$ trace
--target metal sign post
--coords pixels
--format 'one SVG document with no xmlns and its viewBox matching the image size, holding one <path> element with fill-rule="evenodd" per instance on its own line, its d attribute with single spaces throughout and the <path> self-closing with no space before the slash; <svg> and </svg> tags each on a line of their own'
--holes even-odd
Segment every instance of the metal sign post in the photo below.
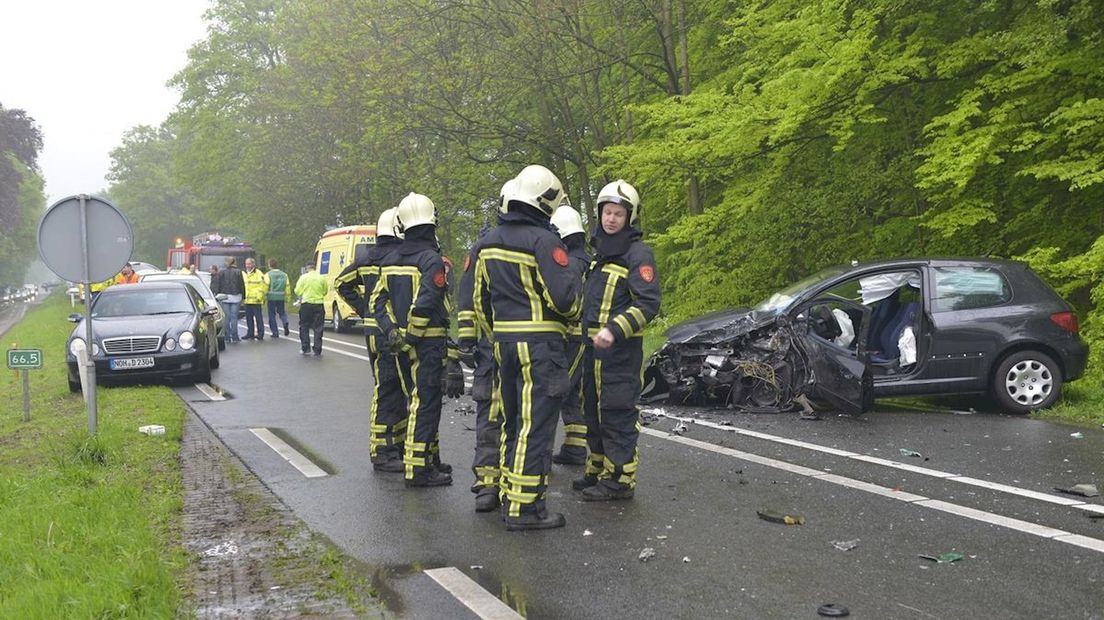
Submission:
<svg viewBox="0 0 1104 620">
<path fill-rule="evenodd" d="M 22 374 L 23 400 L 23 422 L 30 422 L 30 401 L 29 378 L 29 369 L 42 369 L 42 351 L 37 349 L 20 349 L 14 348 L 7 351 L 7 368 L 15 370 L 20 370 Z"/>
<path fill-rule="evenodd" d="M 40 221 L 37 235 L 40 255 L 46 265 L 57 275 L 67 280 L 82 282 L 85 288 L 84 338 L 88 361 L 79 362 L 86 371 L 87 380 L 84 389 L 88 405 L 88 429 L 90 434 L 97 433 L 97 412 L 95 358 L 91 308 L 93 304 L 91 285 L 115 275 L 130 259 L 133 248 L 132 228 L 126 218 L 114 205 L 102 198 L 83 194 L 62 199 L 50 207 Z"/>
</svg>

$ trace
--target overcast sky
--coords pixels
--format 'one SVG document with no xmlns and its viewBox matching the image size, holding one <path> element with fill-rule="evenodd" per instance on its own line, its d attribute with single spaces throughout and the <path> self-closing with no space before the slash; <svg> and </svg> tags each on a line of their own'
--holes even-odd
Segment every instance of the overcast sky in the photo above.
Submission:
<svg viewBox="0 0 1104 620">
<path fill-rule="evenodd" d="M 0 41 L 0 102 L 6 109 L 23 108 L 37 123 L 44 136 L 44 148 L 38 161 L 46 182 L 47 204 L 73 194 L 97 192 L 108 187 L 109 152 L 120 144 L 124 131 L 139 124 L 156 125 L 165 119 L 178 101 L 178 93 L 164 85 L 168 79 L 185 65 L 187 49 L 206 35 L 202 16 L 210 0 L 10 0 L 0 12 L 5 23 Z"/>
</svg>

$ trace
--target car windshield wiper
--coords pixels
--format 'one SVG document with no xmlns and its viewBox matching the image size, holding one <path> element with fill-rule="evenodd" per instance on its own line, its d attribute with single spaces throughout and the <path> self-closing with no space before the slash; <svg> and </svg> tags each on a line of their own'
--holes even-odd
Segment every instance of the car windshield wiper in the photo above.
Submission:
<svg viewBox="0 0 1104 620">
<path fill-rule="evenodd" d="M 162 311 L 144 314 L 147 316 L 160 315 L 172 314 L 189 313 L 192 311 L 180 310 L 173 310 L 169 311 Z"/>
</svg>

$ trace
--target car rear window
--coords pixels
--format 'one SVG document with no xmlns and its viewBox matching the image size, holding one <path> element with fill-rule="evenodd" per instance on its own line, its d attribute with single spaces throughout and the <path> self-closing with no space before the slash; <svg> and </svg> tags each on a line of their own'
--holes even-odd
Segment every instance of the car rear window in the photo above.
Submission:
<svg viewBox="0 0 1104 620">
<path fill-rule="evenodd" d="M 1007 303 L 1011 300 L 1011 290 L 1004 276 L 997 269 L 984 267 L 934 267 L 935 285 L 933 300 L 933 311 L 944 311 L 963 310 L 995 306 Z"/>
</svg>

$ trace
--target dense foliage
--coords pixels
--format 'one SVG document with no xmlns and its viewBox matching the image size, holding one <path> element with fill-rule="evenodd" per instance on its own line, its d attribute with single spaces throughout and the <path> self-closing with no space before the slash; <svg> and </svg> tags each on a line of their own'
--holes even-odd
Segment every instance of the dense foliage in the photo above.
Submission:
<svg viewBox="0 0 1104 620">
<path fill-rule="evenodd" d="M 865 0 L 217 0 L 208 14 L 209 36 L 192 49 L 189 64 L 173 78 L 183 97 L 169 124 L 174 161 L 170 186 L 204 217 L 243 230 L 270 254 L 305 257 L 325 225 L 369 222 L 411 190 L 429 194 L 441 208 L 441 240 L 450 254 L 460 254 L 491 211 L 500 183 L 528 162 L 543 162 L 562 176 L 574 203 L 592 213 L 592 194 L 607 180 L 623 176 L 642 190 L 645 228 L 661 262 L 668 318 L 678 318 L 719 306 L 749 302 L 826 264 L 907 255 L 987 255 L 1027 259 L 1079 306 L 1094 338 L 1104 334 L 1104 211 L 1104 155 L 1097 148 L 1104 136 L 1104 16 L 1094 0 Z M 117 184 L 131 179 L 120 167 Z"/>
<path fill-rule="evenodd" d="M 38 221 L 45 207 L 45 198 L 42 179 L 37 169 L 37 157 L 42 148 L 42 135 L 34 120 L 22 109 L 7 109 L 0 105 L 0 288 L 22 286 L 27 267 L 37 255 L 35 237 Z"/>
</svg>

